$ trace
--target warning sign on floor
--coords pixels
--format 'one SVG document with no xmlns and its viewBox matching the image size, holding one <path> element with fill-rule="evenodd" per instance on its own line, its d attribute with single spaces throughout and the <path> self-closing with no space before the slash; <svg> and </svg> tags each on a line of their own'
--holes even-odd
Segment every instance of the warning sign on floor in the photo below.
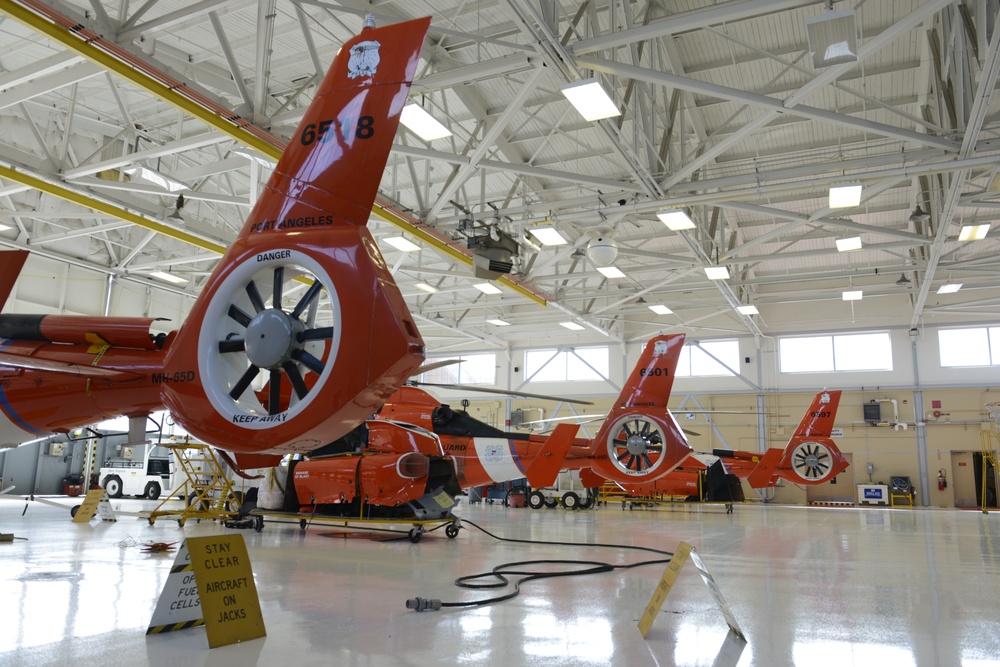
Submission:
<svg viewBox="0 0 1000 667">
<path fill-rule="evenodd" d="M 250 561 L 242 534 L 188 538 L 181 544 L 146 634 L 155 634 L 205 625 L 210 649 L 262 637 L 266 635 Z"/>
<path fill-rule="evenodd" d="M 153 614 L 151 622 L 146 634 L 156 634 L 203 625 L 202 613 L 197 585 L 187 546 L 186 540 L 179 549 Z"/>
<path fill-rule="evenodd" d="M 186 541 L 199 590 L 209 646 L 213 648 L 262 637 L 266 635 L 255 584 L 248 554 L 242 534 L 190 538 Z"/>
</svg>

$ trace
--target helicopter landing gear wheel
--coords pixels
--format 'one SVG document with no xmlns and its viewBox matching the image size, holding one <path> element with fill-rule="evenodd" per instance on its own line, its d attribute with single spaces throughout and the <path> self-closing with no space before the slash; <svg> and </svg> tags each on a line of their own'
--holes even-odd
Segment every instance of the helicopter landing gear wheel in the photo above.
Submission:
<svg viewBox="0 0 1000 667">
<path fill-rule="evenodd" d="M 539 509 L 544 506 L 545 502 L 544 496 L 541 492 L 537 491 L 533 491 L 528 495 L 527 502 L 528 506 L 532 509 Z"/>
<path fill-rule="evenodd" d="M 563 495 L 562 500 L 563 506 L 567 509 L 572 510 L 577 509 L 580 505 L 580 497 L 574 492 L 570 491 Z"/>
</svg>

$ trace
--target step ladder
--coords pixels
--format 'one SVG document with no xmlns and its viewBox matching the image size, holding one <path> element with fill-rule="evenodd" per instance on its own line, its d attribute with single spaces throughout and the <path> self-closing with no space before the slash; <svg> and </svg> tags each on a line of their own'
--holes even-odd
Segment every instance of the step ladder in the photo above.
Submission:
<svg viewBox="0 0 1000 667">
<path fill-rule="evenodd" d="M 150 513 L 148 519 L 151 526 L 156 519 L 165 516 L 177 520 L 179 526 L 183 526 L 187 519 L 216 519 L 224 522 L 238 516 L 241 502 L 240 496 L 234 489 L 231 481 L 211 446 L 199 443 L 186 442 L 182 444 L 163 445 L 171 450 L 175 461 L 184 474 L 184 481 L 169 493 L 166 500 Z M 178 495 L 185 499 L 186 505 L 185 509 L 162 509 L 168 500 Z"/>
<path fill-rule="evenodd" d="M 997 462 L 997 449 L 1000 445 L 1000 403 L 989 403 L 985 406 L 993 423 L 992 428 L 980 432 L 982 456 L 981 495 L 982 510 L 984 514 L 988 514 L 989 509 L 987 500 L 988 472 L 991 466 L 994 473 L 993 478 L 993 486 L 994 498 L 1000 499 L 1000 485 L 997 478 L 1000 474 L 1000 467 Z"/>
</svg>

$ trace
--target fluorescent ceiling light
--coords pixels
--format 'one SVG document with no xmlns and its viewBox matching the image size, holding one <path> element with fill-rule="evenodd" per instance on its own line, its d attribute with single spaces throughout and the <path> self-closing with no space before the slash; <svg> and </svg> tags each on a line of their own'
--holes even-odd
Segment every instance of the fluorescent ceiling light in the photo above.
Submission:
<svg viewBox="0 0 1000 667">
<path fill-rule="evenodd" d="M 842 300 L 848 301 L 861 300 L 863 296 L 863 290 L 851 290 L 849 291 L 844 291 L 842 294 Z"/>
<path fill-rule="evenodd" d="M 400 118 L 401 123 L 425 141 L 430 141 L 450 136 L 452 132 L 416 103 L 410 103 L 403 107 Z"/>
<path fill-rule="evenodd" d="M 419 289 L 425 292 L 430 293 L 436 293 L 440 291 L 437 288 L 425 283 L 415 283 L 414 286 Z"/>
<path fill-rule="evenodd" d="M 616 267 L 612 266 L 601 266 L 596 269 L 607 278 L 622 278 L 626 276 L 621 270 Z"/>
<path fill-rule="evenodd" d="M 1 223 L 0 224 L 0 232 L 4 231 L 8 231 L 13 228 L 8 225 Z"/>
<path fill-rule="evenodd" d="M 655 313 L 659 315 L 665 315 L 672 314 L 672 312 L 669 308 L 664 305 L 651 305 L 647 307 Z"/>
<path fill-rule="evenodd" d="M 492 324 L 496 326 L 508 326 L 511 324 L 505 320 L 499 319 L 487 319 L 486 322 Z"/>
<path fill-rule="evenodd" d="M 839 252 L 853 251 L 862 249 L 862 241 L 860 236 L 854 236 L 852 237 L 842 238 L 836 240 L 836 245 Z"/>
<path fill-rule="evenodd" d="M 584 329 L 584 327 L 571 321 L 567 322 L 561 322 L 560 325 L 570 330 L 574 330 L 575 331 Z"/>
<path fill-rule="evenodd" d="M 158 271 L 155 271 L 148 274 L 152 277 L 168 282 L 176 284 L 187 284 L 190 280 L 170 273 Z"/>
<path fill-rule="evenodd" d="M 129 176 L 131 180 L 140 181 L 154 185 L 170 192 L 178 192 L 190 189 L 188 185 L 178 180 L 168 176 L 160 172 L 140 165 L 134 165 L 121 170 Z"/>
<path fill-rule="evenodd" d="M 545 227 L 534 227 L 529 229 L 532 235 L 536 237 L 543 245 L 549 246 L 562 245 L 567 244 L 567 240 L 553 227 L 547 226 Z"/>
<path fill-rule="evenodd" d="M 586 120 L 594 121 L 620 115 L 621 112 L 601 85 L 596 77 L 563 85 L 560 89 L 563 95 L 567 98 Z"/>
<path fill-rule="evenodd" d="M 727 267 L 723 266 L 712 266 L 704 268 L 707 277 L 711 280 L 722 280 L 729 279 L 730 276 Z"/>
<path fill-rule="evenodd" d="M 962 226 L 958 239 L 960 241 L 982 240 L 986 236 L 990 229 L 991 225 L 990 223 L 985 223 L 981 224 L 971 224 Z"/>
<path fill-rule="evenodd" d="M 420 247 L 405 238 L 401 236 L 395 236 L 391 237 L 385 237 L 381 240 L 400 251 L 407 252 L 418 251 Z"/>
<path fill-rule="evenodd" d="M 936 294 L 946 294 L 955 293 L 959 291 L 963 285 L 963 283 L 948 283 L 950 284 L 945 284 L 938 288 Z"/>
<path fill-rule="evenodd" d="M 485 294 L 491 295 L 496 294 L 500 294 L 501 290 L 495 286 L 490 283 L 482 283 L 480 284 L 475 284 L 474 287 L 479 290 Z"/>
<path fill-rule="evenodd" d="M 743 305 L 737 307 L 737 311 L 742 314 L 747 315 L 752 315 L 759 314 L 758 309 L 753 305 Z"/>
<path fill-rule="evenodd" d="M 861 200 L 862 187 L 862 183 L 847 183 L 843 184 L 831 186 L 829 190 L 829 208 L 846 208 L 858 206 Z"/>
<path fill-rule="evenodd" d="M 680 209 L 660 210 L 656 215 L 670 230 L 677 231 L 696 228 L 696 226 L 686 212 Z"/>
<path fill-rule="evenodd" d="M 828 13 L 806 20 L 808 43 L 813 56 L 813 64 L 816 69 L 838 64 L 854 62 L 858 61 L 857 33 L 855 12 L 852 8 Z"/>
</svg>

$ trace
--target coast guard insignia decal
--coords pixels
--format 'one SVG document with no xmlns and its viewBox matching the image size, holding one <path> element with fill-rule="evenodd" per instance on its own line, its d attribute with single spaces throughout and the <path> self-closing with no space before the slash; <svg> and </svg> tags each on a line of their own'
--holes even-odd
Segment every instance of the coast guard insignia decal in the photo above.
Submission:
<svg viewBox="0 0 1000 667">
<path fill-rule="evenodd" d="M 348 64 L 348 77 L 352 79 L 358 77 L 370 77 L 375 75 L 378 65 L 380 61 L 379 52 L 380 43 L 376 41 L 365 41 L 359 43 L 352 48 Z"/>
</svg>

